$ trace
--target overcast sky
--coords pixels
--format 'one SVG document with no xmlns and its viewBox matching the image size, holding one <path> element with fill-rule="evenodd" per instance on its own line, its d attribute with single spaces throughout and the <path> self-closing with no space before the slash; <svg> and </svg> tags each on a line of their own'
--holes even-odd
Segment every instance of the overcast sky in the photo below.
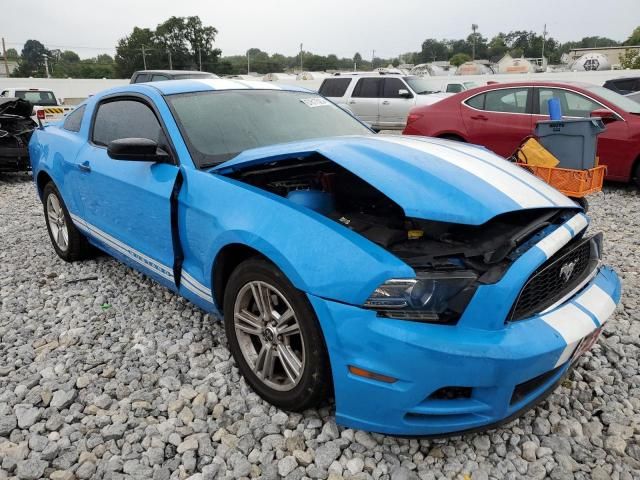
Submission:
<svg viewBox="0 0 640 480">
<path fill-rule="evenodd" d="M 117 40 L 130 32 L 134 26 L 153 28 L 168 17 L 198 15 L 205 24 L 215 26 L 219 32 L 216 43 L 225 55 L 244 54 L 248 48 L 257 47 L 270 53 L 296 54 L 302 42 L 306 51 L 350 57 L 357 51 L 369 59 L 374 49 L 379 57 L 393 57 L 409 51 L 417 51 L 425 38 L 461 38 L 469 35 L 472 23 L 477 23 L 483 36 L 490 37 L 499 32 L 522 29 L 542 32 L 545 22 L 550 36 L 563 42 L 597 34 L 623 41 L 640 22 L 640 0 L 460 0 L 456 1 L 398 0 L 381 1 L 345 0 L 228 0 L 203 1 L 189 0 L 42 0 L 37 2 L 22 0 L 1 0 L 0 35 L 5 37 L 7 48 L 21 49 L 25 40 L 33 38 L 43 42 L 47 48 L 73 49 L 84 58 L 103 52 L 113 54 Z"/>
</svg>

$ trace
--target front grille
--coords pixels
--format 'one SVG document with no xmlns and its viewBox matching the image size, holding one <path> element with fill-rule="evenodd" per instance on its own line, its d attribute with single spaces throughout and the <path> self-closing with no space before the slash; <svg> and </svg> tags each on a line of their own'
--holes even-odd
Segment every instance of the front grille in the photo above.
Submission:
<svg viewBox="0 0 640 480">
<path fill-rule="evenodd" d="M 598 263 L 600 238 L 600 234 L 593 237 L 569 243 L 549 259 L 533 273 L 521 291 L 517 300 L 508 318 L 512 321 L 522 320 L 549 307 L 573 289 L 595 269 Z"/>
</svg>

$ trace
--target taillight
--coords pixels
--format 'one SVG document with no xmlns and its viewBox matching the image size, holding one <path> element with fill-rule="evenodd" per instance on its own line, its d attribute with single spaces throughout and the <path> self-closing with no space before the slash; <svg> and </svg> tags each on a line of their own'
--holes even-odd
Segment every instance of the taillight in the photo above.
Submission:
<svg viewBox="0 0 640 480">
<path fill-rule="evenodd" d="M 36 115 L 38 119 L 43 120 L 45 119 L 45 112 L 43 109 L 39 109 L 36 111 Z"/>
<path fill-rule="evenodd" d="M 407 124 L 410 124 L 420 119 L 424 116 L 422 113 L 414 112 L 410 112 L 407 119 Z"/>
</svg>

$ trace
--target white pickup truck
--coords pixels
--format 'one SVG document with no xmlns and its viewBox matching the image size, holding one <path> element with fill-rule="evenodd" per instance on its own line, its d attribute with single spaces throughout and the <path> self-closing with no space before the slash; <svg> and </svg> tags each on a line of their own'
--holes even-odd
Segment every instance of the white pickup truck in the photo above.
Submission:
<svg viewBox="0 0 640 480">
<path fill-rule="evenodd" d="M 34 121 L 39 121 L 46 123 L 59 121 L 71 111 L 73 110 L 73 107 L 60 105 L 61 102 L 57 99 L 52 90 L 35 88 L 8 88 L 0 91 L 0 97 L 19 98 L 29 101 L 33 106 L 32 117 Z"/>
</svg>

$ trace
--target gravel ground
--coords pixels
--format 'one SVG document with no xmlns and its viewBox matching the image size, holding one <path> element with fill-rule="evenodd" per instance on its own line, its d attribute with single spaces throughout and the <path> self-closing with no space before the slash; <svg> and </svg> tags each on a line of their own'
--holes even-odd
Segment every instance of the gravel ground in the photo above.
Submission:
<svg viewBox="0 0 640 480">
<path fill-rule="evenodd" d="M 396 480 L 445 478 L 620 479 L 640 478 L 640 372 L 639 367 L 640 307 L 639 251 L 640 195 L 631 188 L 611 187 L 591 201 L 595 228 L 606 232 L 605 258 L 624 278 L 623 302 L 592 353 L 586 354 L 566 382 L 536 409 L 498 430 L 444 440 L 401 439 L 336 427 L 331 407 L 292 415 L 266 404 L 247 387 L 230 358 L 221 324 L 186 301 L 116 261 L 104 256 L 84 263 L 67 264 L 56 257 L 48 239 L 41 208 L 29 177 L 17 175 L 0 175 L 0 479 L 144 478 L 165 479 L 257 478 L 384 479 Z"/>
</svg>

